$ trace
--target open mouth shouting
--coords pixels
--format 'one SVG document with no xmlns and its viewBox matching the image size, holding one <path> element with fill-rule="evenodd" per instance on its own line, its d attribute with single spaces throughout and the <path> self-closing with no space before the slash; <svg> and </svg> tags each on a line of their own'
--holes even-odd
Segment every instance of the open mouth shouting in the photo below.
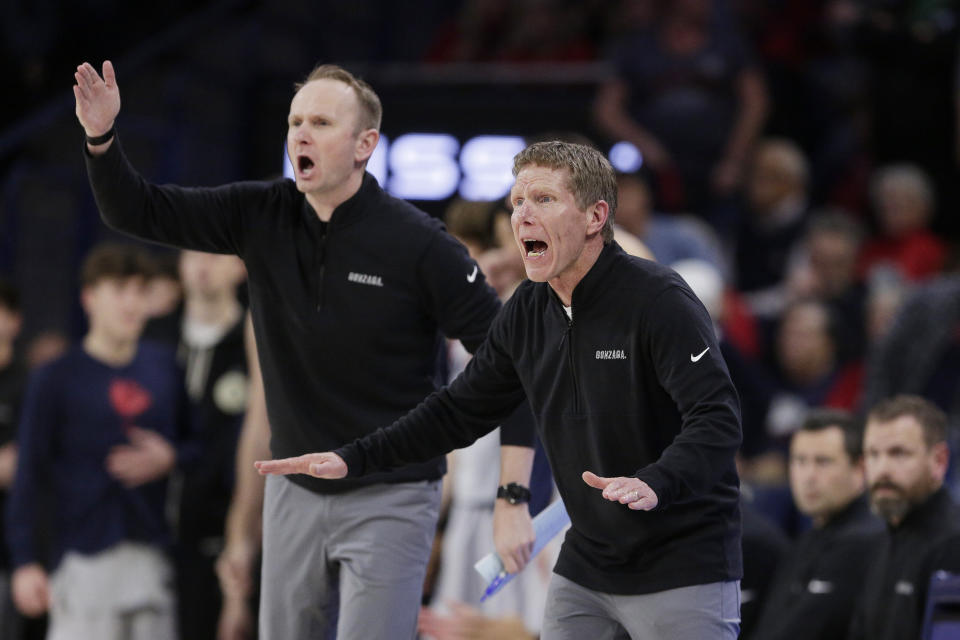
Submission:
<svg viewBox="0 0 960 640">
<path fill-rule="evenodd" d="M 525 251 L 525 257 L 530 258 L 536 258 L 542 256 L 547 251 L 548 247 L 547 243 L 541 240 L 535 239 L 523 239 L 522 241 Z"/>
<path fill-rule="evenodd" d="M 298 176 L 305 178 L 309 178 L 312 174 L 315 167 L 314 161 L 306 155 L 297 155 L 295 164 Z"/>
</svg>

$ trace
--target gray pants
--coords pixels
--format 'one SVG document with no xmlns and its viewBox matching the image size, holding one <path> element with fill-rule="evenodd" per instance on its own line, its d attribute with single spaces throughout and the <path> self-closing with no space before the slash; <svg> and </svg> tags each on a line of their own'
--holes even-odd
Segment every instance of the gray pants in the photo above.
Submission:
<svg viewBox="0 0 960 640">
<path fill-rule="evenodd" d="M 739 581 L 719 582 L 667 590 L 644 595 L 616 595 L 602 593 L 585 588 L 559 575 L 553 574 L 549 588 L 541 640 L 626 640 L 735 640 L 739 634 L 740 620 L 740 598 Z"/>
<path fill-rule="evenodd" d="M 440 498 L 440 481 L 431 481 L 376 485 L 336 495 L 320 495 L 300 487 L 282 476 L 267 476 L 263 523 L 263 549 L 259 636 L 261 640 L 327 640 L 365 640 L 414 638 L 425 572 L 436 527 Z"/>
<path fill-rule="evenodd" d="M 175 620 L 175 601 L 172 589 L 172 568 L 164 554 L 155 548 L 144 544 L 123 542 L 91 556 L 68 551 L 50 578 L 51 606 L 47 640 L 95 639 L 100 640 L 172 640 L 176 639 Z"/>
</svg>

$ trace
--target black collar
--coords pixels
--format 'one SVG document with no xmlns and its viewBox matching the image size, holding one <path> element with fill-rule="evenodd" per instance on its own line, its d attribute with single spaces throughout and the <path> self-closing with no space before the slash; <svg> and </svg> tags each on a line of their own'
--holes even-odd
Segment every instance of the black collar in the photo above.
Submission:
<svg viewBox="0 0 960 640">
<path fill-rule="evenodd" d="M 597 259 L 585 275 L 575 287 L 571 297 L 571 303 L 575 315 L 580 308 L 589 307 L 591 303 L 601 295 L 610 283 L 608 276 L 618 261 L 626 255 L 622 248 L 614 241 L 613 241 L 604 245 Z"/>
<path fill-rule="evenodd" d="M 908 513 L 898 527 L 891 527 L 895 532 L 911 530 L 926 530 L 931 527 L 937 527 L 941 523 L 956 518 L 956 506 L 945 487 L 941 486 L 938 490 L 933 493 L 926 501 L 917 506 Z"/>
<path fill-rule="evenodd" d="M 327 224 L 329 229 L 336 229 L 348 226 L 364 218 L 376 208 L 368 206 L 370 202 L 379 198 L 383 193 L 376 179 L 371 173 L 365 171 L 361 185 L 357 192 L 334 209 Z M 303 215 L 312 222 L 321 222 L 316 212 L 307 201 L 304 194 L 302 209 Z"/>
<path fill-rule="evenodd" d="M 823 530 L 837 531 L 849 528 L 858 529 L 863 525 L 875 531 L 879 531 L 882 525 L 880 519 L 871 516 L 867 493 L 863 492 L 837 513 L 824 525 Z"/>
</svg>

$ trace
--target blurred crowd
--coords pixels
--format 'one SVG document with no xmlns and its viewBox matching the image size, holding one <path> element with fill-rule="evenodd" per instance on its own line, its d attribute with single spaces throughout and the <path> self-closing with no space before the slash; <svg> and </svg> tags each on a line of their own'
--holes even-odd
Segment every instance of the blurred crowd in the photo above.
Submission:
<svg viewBox="0 0 960 640">
<path fill-rule="evenodd" d="M 744 495 L 744 638 L 776 636 L 765 598 L 786 610 L 785 593 L 801 570 L 782 560 L 791 546 L 816 556 L 816 538 L 837 514 L 858 505 L 856 536 L 875 535 L 884 528 L 865 511 L 869 500 L 883 521 L 899 524 L 905 516 L 885 510 L 882 482 L 871 484 L 870 456 L 883 457 L 883 447 L 868 448 L 864 467 L 864 418 L 869 431 L 907 416 L 918 425 L 931 457 L 945 452 L 941 479 L 946 492 L 960 496 L 960 476 L 953 470 L 960 449 L 960 126 L 957 5 L 947 0 L 464 0 L 456 5 L 425 45 L 422 61 L 528 63 L 607 61 L 592 105 L 595 145 L 627 140 L 640 151 L 637 170 L 620 174 L 617 241 L 632 253 L 674 267 L 688 281 L 712 316 L 742 406 L 743 444 L 739 461 Z M 173 560 L 156 572 L 168 571 L 179 595 L 180 637 L 214 638 L 225 607 L 214 565 L 222 547 L 234 481 L 233 456 L 249 399 L 251 367 L 244 349 L 243 266 L 233 259 L 98 246 L 86 262 L 101 262 L 101 273 L 80 281 L 89 332 L 80 337 L 34 329 L 28 344 L 17 340 L 28 320 L 19 312 L 18 291 L 0 282 L 0 499 L 6 499 L 17 476 L 21 502 L 4 511 L 41 524 L 9 523 L 3 528 L 28 540 L 38 571 L 57 554 L 56 508 L 43 499 L 40 469 L 17 471 L 19 445 L 30 440 L 31 464 L 48 464 L 51 454 L 23 430 L 38 424 L 37 411 L 49 398 L 32 398 L 111 314 L 131 314 L 127 327 L 108 326 L 130 342 L 158 345 L 156 362 L 174 361 L 181 391 L 156 401 L 183 407 L 182 415 L 170 417 L 169 444 L 176 453 L 128 432 L 120 463 L 97 472 L 131 492 L 158 489 L 146 498 L 158 529 L 146 537 Z M 496 447 L 482 441 L 452 457 L 444 516 L 424 598 L 423 633 L 441 639 L 531 637 L 537 632 L 551 553 L 514 585 L 515 595 L 492 599 L 482 609 L 468 556 L 491 543 Z M 453 201 L 443 216 L 504 300 L 524 277 L 505 202 Z M 9 594 L 11 557 L 6 545 L 0 550 L 0 638 L 43 638 L 42 606 L 15 611 Z M 97 306 L 89 293 L 104 280 L 137 281 L 135 301 Z M 837 480 L 804 493 L 805 465 L 817 456 L 843 461 L 845 473 L 819 476 Z M 130 429 L 138 420 L 138 389 L 150 385 L 131 373 L 132 385 L 111 388 L 115 412 L 129 411 Z M 911 509 L 940 497 L 939 484 L 920 492 Z M 456 372 L 467 356 L 450 344 L 450 370 Z M 255 618 L 255 589 L 236 606 Z M 868 561 L 843 568 L 854 577 L 865 575 Z M 539 475 L 540 491 L 550 498 L 549 469 Z M 124 470 L 124 452 L 143 473 Z M 936 531 L 951 533 L 960 523 L 951 520 Z M 801 580 L 801 591 L 828 587 Z M 944 449 L 936 435 L 942 411 Z"/>
</svg>

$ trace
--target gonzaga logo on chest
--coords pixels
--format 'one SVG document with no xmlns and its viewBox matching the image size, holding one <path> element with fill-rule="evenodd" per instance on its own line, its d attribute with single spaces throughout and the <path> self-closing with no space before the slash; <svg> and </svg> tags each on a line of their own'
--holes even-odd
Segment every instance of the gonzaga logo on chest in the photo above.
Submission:
<svg viewBox="0 0 960 640">
<path fill-rule="evenodd" d="M 596 350 L 595 358 L 598 360 L 625 360 L 628 359 L 624 350 Z"/>
<path fill-rule="evenodd" d="M 384 286 L 380 276 L 358 273 L 352 271 L 348 273 L 348 281 L 373 286 L 382 287 Z"/>
</svg>

